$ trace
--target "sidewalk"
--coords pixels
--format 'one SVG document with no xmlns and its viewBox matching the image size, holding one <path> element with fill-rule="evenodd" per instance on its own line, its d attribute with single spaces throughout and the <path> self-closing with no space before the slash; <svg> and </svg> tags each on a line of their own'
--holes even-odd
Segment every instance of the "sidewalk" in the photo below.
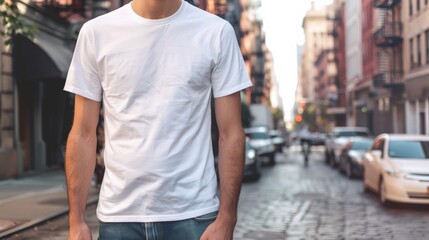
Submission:
<svg viewBox="0 0 429 240">
<path fill-rule="evenodd" d="M 0 238 L 4 237 L 18 231 L 67 212 L 68 210 L 67 196 L 64 171 L 58 171 L 44 173 L 36 176 L 19 179 L 13 179 L 0 181 Z M 92 186 L 88 196 L 88 203 L 95 203 L 98 199 L 98 191 Z"/>
</svg>

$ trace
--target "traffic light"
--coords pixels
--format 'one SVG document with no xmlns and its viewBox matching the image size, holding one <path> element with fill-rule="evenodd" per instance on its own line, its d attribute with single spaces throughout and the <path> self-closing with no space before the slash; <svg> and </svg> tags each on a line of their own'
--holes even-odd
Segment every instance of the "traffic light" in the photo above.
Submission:
<svg viewBox="0 0 429 240">
<path fill-rule="evenodd" d="M 301 123 L 302 121 L 302 116 L 301 115 L 297 115 L 295 118 L 295 120 L 297 123 Z"/>
</svg>

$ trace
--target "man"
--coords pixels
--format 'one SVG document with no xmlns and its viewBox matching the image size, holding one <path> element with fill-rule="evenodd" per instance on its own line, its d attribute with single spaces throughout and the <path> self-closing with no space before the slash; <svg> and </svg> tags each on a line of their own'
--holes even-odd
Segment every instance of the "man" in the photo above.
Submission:
<svg viewBox="0 0 429 240">
<path fill-rule="evenodd" d="M 101 99 L 103 100 L 105 137 L 104 163 L 106 167 L 96 215 L 100 220 L 99 239 L 133 239 L 226 240 L 231 239 L 237 218 L 237 205 L 244 165 L 244 137 L 240 116 L 240 90 L 251 86 L 233 30 L 230 24 L 181 0 L 135 0 L 119 9 L 90 21 L 82 27 L 64 89 L 75 94 L 75 112 L 73 126 L 68 139 L 66 155 L 66 171 L 70 210 L 69 221 L 70 225 L 69 239 L 91 239 L 91 234 L 84 218 L 84 213 L 89 186 L 95 163 L 96 129 Z M 215 99 L 215 110 L 219 131 L 219 153 L 220 201 L 216 195 L 217 186 L 210 134 L 211 117 L 210 101 L 212 93 Z"/>
</svg>

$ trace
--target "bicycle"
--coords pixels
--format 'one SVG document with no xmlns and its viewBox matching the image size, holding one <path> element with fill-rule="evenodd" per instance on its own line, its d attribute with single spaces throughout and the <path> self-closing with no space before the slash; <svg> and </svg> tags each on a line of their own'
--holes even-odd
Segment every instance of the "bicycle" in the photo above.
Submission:
<svg viewBox="0 0 429 240">
<path fill-rule="evenodd" d="M 308 166 L 309 157 L 311 150 L 311 144 L 308 140 L 304 139 L 302 139 L 301 142 L 301 150 L 303 154 L 304 158 L 304 165 L 307 166 Z"/>
</svg>

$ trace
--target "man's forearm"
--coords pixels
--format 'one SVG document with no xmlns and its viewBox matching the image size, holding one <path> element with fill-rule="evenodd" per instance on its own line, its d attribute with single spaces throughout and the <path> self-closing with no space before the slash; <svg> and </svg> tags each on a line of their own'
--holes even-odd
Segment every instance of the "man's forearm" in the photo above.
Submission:
<svg viewBox="0 0 429 240">
<path fill-rule="evenodd" d="M 70 133 L 67 143 L 66 154 L 66 174 L 68 195 L 69 207 L 70 207 L 69 220 L 71 225 L 84 222 L 84 215 L 87 199 L 87 197 L 90 186 L 92 176 L 95 167 L 96 151 L 95 153 L 96 145 L 96 135 L 87 136 L 77 133 L 72 130 Z"/>
<path fill-rule="evenodd" d="M 231 219 L 236 222 L 238 200 L 241 188 L 244 168 L 244 135 L 242 131 L 237 131 L 237 133 L 232 134 L 229 136 L 224 136 L 220 135 L 219 144 L 219 168 L 220 190 L 220 202 L 219 217 L 233 218 Z"/>
</svg>

